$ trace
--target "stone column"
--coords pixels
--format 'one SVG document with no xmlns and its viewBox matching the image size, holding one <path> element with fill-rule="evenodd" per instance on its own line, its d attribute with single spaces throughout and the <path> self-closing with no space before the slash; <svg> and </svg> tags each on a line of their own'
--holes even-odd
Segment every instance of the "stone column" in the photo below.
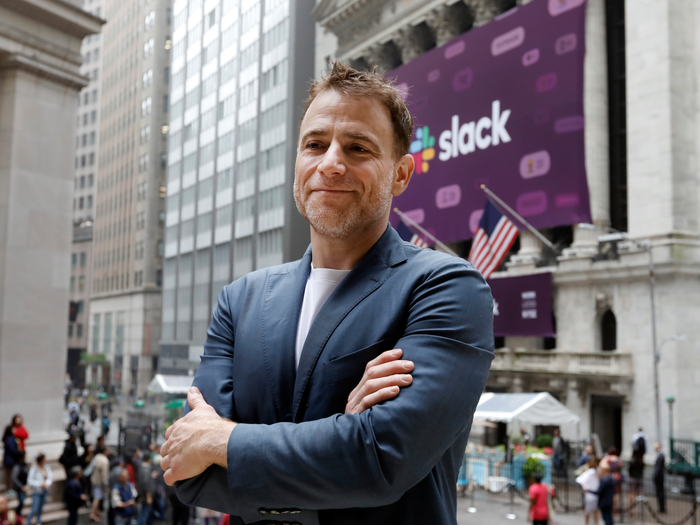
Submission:
<svg viewBox="0 0 700 525">
<path fill-rule="evenodd" d="M 79 75 L 81 41 L 86 36 L 100 31 L 102 21 L 65 2 L 36 2 L 14 0 L 0 4 L 0 422 L 9 423 L 13 413 L 22 413 L 30 435 L 28 453 L 31 459 L 41 449 L 51 461 L 60 455 L 65 435 L 63 428 L 63 394 L 66 360 L 72 218 L 75 126 L 79 91 L 88 81 Z"/>
<path fill-rule="evenodd" d="M 533 272 L 540 259 L 543 246 L 542 241 L 536 237 L 533 233 L 523 228 L 520 233 L 520 248 L 517 254 L 513 256 L 506 264 L 508 268 L 509 274 L 528 274 Z"/>
<path fill-rule="evenodd" d="M 586 15 L 586 53 L 584 63 L 584 73 L 585 159 L 592 220 L 595 230 L 574 225 L 574 241 L 571 247 L 564 250 L 561 260 L 584 258 L 590 258 L 598 252 L 598 236 L 606 233 L 610 222 L 609 210 L 610 204 L 609 189 L 609 149 L 607 57 L 605 0 L 588 0 Z"/>
<path fill-rule="evenodd" d="M 430 31 L 426 25 L 424 24 L 417 26 L 407 26 L 402 28 L 394 35 L 393 40 L 399 49 L 401 54 L 402 62 L 406 64 L 422 54 L 429 49 L 435 44 L 435 40 L 430 33 Z"/>
<path fill-rule="evenodd" d="M 448 6 L 443 5 L 430 12 L 426 18 L 426 23 L 434 33 L 436 44 L 439 47 L 471 28 L 474 24 L 474 16 L 466 3 L 460 1 Z"/>
<path fill-rule="evenodd" d="M 625 12 L 626 33 L 628 194 L 629 233 L 633 237 L 668 236 L 672 234 L 689 235 L 697 240 L 700 229 L 700 193 L 698 189 L 698 142 L 697 121 L 698 91 L 696 75 L 698 54 L 697 37 L 697 5 L 681 0 L 640 0 L 631 4 Z"/>
</svg>

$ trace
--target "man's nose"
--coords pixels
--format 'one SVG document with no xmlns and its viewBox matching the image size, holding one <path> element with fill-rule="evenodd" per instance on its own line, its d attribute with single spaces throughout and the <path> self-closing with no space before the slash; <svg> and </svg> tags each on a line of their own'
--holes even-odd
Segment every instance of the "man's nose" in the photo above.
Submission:
<svg viewBox="0 0 700 525">
<path fill-rule="evenodd" d="M 330 145 L 324 154 L 322 159 L 317 168 L 319 173 L 328 177 L 343 175 L 345 172 L 346 167 L 344 154 L 341 145 L 334 141 Z"/>
</svg>

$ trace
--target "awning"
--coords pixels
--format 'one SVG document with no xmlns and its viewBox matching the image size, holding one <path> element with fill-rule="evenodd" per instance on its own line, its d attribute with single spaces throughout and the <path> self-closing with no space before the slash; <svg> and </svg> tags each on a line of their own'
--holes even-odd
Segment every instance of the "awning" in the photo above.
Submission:
<svg viewBox="0 0 700 525">
<path fill-rule="evenodd" d="M 170 375 L 156 374 L 148 387 L 149 391 L 156 394 L 164 393 L 175 394 L 186 394 L 192 385 L 193 377 L 185 375 Z"/>
<path fill-rule="evenodd" d="M 473 419 L 507 423 L 516 420 L 520 422 L 536 425 L 561 425 L 579 423 L 581 419 L 548 393 L 504 393 L 483 393 Z"/>
</svg>

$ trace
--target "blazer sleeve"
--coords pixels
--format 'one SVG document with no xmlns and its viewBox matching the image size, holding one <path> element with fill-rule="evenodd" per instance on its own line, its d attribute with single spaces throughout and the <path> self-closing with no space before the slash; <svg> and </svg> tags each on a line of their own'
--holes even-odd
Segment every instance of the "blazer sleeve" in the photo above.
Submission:
<svg viewBox="0 0 700 525">
<path fill-rule="evenodd" d="M 310 422 L 261 425 L 238 424 L 231 434 L 228 447 L 228 468 L 212 467 L 200 478 L 186 481 L 188 490 L 177 492 L 186 504 L 211 504 L 214 499 L 227 498 L 227 512 L 242 517 L 246 522 L 260 519 L 259 508 L 299 508 L 313 510 L 380 506 L 394 502 L 426 476 L 455 441 L 470 429 L 474 411 L 485 386 L 493 353 L 493 305 L 490 290 L 482 276 L 464 260 L 451 259 L 434 270 L 414 291 L 407 308 L 407 325 L 403 336 L 396 345 L 415 366 L 412 385 L 403 389 L 397 397 L 360 414 L 338 415 Z"/>
</svg>

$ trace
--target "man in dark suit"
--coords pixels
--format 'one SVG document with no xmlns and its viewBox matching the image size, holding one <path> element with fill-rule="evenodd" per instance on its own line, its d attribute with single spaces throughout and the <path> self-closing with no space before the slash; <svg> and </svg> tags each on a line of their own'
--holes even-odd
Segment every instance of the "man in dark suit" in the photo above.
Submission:
<svg viewBox="0 0 700 525">
<path fill-rule="evenodd" d="M 493 352 L 491 293 L 483 278 L 467 261 L 405 243 L 388 223 L 392 198 L 406 190 L 415 166 L 409 151 L 413 122 L 399 91 L 376 73 L 356 71 L 337 62 L 329 73 L 312 86 L 300 127 L 294 189 L 298 210 L 311 224 L 311 245 L 302 260 L 254 272 L 223 288 L 213 315 L 201 363 L 188 396 L 191 411 L 168 430 L 162 450 L 165 482 L 176 485 L 179 497 L 186 503 L 231 513 L 231 524 L 267 523 L 403 525 L 420 524 L 456 524 L 456 482 L 476 405 L 485 385 Z"/>
<path fill-rule="evenodd" d="M 655 442 L 654 447 L 657 454 L 653 472 L 653 479 L 655 487 L 658 505 L 658 513 L 666 513 L 665 500 L 665 473 L 666 469 L 665 462 L 665 457 L 662 451 L 661 443 Z"/>
</svg>

